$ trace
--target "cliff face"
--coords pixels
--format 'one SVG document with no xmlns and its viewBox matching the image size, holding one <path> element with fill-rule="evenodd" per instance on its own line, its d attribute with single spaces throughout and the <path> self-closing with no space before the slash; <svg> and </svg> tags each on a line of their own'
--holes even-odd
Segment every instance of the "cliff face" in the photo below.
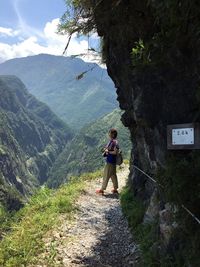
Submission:
<svg viewBox="0 0 200 267">
<path fill-rule="evenodd" d="M 55 116 L 47 106 L 37 100 L 31 95 L 27 91 L 24 85 L 17 77 L 11 76 L 0 76 L 0 163 L 0 202 L 4 204 L 9 209 L 18 209 L 24 197 L 28 195 L 38 186 L 47 180 L 49 170 L 58 155 L 64 147 L 67 141 L 71 138 L 71 134 L 69 128 L 60 120 Z"/>
<path fill-rule="evenodd" d="M 166 137 L 166 129 L 168 124 L 184 123 L 198 121 L 199 118 L 197 97 L 198 79 L 194 72 L 195 64 L 195 53 L 192 49 L 192 47 L 188 47 L 187 54 L 183 53 L 180 47 L 171 47 L 167 50 L 162 49 L 164 53 L 168 53 L 168 61 L 158 61 L 151 64 L 136 65 L 132 54 L 132 50 L 141 38 L 147 41 L 151 39 L 156 33 L 153 15 L 153 10 L 147 5 L 146 1 L 117 1 L 103 1 L 99 7 L 95 11 L 95 18 L 99 35 L 103 37 L 104 47 L 104 52 L 109 74 L 112 78 L 117 89 L 118 99 L 121 109 L 125 110 L 122 120 L 125 126 L 129 127 L 132 137 L 133 147 L 132 162 L 140 166 L 143 170 L 154 173 L 158 165 L 165 166 L 167 148 Z M 135 173 L 132 168 L 131 175 L 131 180 L 135 183 Z M 166 58 L 165 54 L 160 57 Z"/>
<path fill-rule="evenodd" d="M 198 47 L 190 42 L 184 44 L 183 35 L 181 41 L 177 41 L 176 46 L 163 47 L 163 54 L 160 54 L 160 48 L 154 51 L 149 50 L 149 62 L 138 62 L 134 59 L 133 48 L 138 48 L 138 55 L 140 51 L 137 45 L 141 39 L 148 43 L 154 37 L 159 33 L 160 27 L 155 25 L 155 10 L 144 1 L 101 1 L 94 11 L 95 20 L 97 27 L 98 33 L 103 39 L 103 52 L 106 59 L 109 74 L 113 80 L 117 89 L 118 99 L 121 109 L 125 111 L 122 120 L 125 126 L 129 128 L 131 133 L 133 146 L 132 163 L 153 174 L 158 166 L 164 166 L 166 162 L 167 145 L 166 136 L 166 129 L 168 124 L 195 122 L 199 120 L 198 93 L 198 77 L 197 70 L 198 64 L 196 55 Z M 145 186 L 147 180 L 142 178 L 138 179 L 139 174 L 131 168 L 130 178 L 134 185 L 135 191 L 141 191 L 141 185 Z M 188 36 L 184 35 L 185 43 L 189 35 L 188 31 Z M 189 20 L 187 32 L 191 25 Z M 156 53 L 159 54 L 160 58 L 156 58 Z M 177 35 L 181 33 L 177 29 Z"/>
<path fill-rule="evenodd" d="M 159 217 L 160 223 L 160 235 L 163 221 L 162 215 L 171 209 L 163 203 L 164 194 L 158 194 L 159 189 L 155 191 L 156 186 L 145 176 L 134 168 L 134 164 L 151 175 L 156 177 L 159 169 L 168 170 L 168 159 L 174 157 L 174 163 L 171 159 L 174 172 L 169 170 L 171 177 L 166 182 L 162 176 L 160 182 L 167 187 L 163 190 L 170 191 L 173 187 L 173 197 L 167 201 L 173 200 L 176 204 L 182 202 L 198 215 L 200 211 L 195 204 L 199 197 L 192 199 L 192 195 L 197 195 L 199 184 L 198 175 L 193 175 L 193 169 L 200 170 L 193 158 L 199 158 L 199 152 L 183 151 L 171 152 L 167 151 L 167 125 L 200 121 L 199 104 L 199 77 L 198 73 L 199 67 L 199 39 L 197 35 L 197 18 L 199 11 L 198 3 L 191 1 L 184 1 L 176 5 L 174 1 L 168 1 L 161 3 L 157 1 L 123 1 L 95 1 L 94 16 L 98 33 L 103 39 L 103 51 L 109 74 L 116 86 L 120 107 L 124 112 L 122 119 L 123 124 L 130 129 L 132 144 L 132 150 L 129 181 L 137 198 L 142 199 L 146 207 L 146 213 L 144 220 L 150 219 L 154 220 Z M 176 177 L 176 163 L 178 168 L 182 166 L 182 171 Z M 187 192 L 187 198 L 180 194 L 182 190 Z M 197 227 L 194 221 L 189 219 L 190 224 Z M 191 230 L 192 236 L 195 230 Z M 165 239 L 170 240 L 169 236 Z M 170 242 L 166 242 L 168 246 Z"/>
</svg>

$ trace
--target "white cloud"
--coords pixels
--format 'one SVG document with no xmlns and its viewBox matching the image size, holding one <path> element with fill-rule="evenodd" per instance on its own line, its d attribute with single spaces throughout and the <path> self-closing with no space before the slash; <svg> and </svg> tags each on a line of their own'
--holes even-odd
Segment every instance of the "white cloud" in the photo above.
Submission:
<svg viewBox="0 0 200 267">
<path fill-rule="evenodd" d="M 11 29 L 11 28 L 0 27 L 0 35 L 7 36 L 12 36 L 10 37 L 17 36 L 19 33 L 19 31 Z"/>
<path fill-rule="evenodd" d="M 13 29 L 0 27 L 0 33 L 6 34 L 9 36 L 17 36 L 19 41 L 14 44 L 9 44 L 0 42 L 0 60 L 2 61 L 17 57 L 22 57 L 30 55 L 34 55 L 42 53 L 57 55 L 62 55 L 65 47 L 68 40 L 68 36 L 64 35 L 60 35 L 56 33 L 58 24 L 60 19 L 55 19 L 50 22 L 47 22 L 42 33 L 34 29 L 31 30 L 30 26 L 23 24 L 23 28 L 15 30 Z M 67 50 L 67 56 L 84 54 L 85 56 L 81 58 L 86 61 L 96 61 L 96 56 L 94 56 L 94 53 L 88 53 L 88 40 L 81 40 L 77 38 L 75 34 L 74 34 L 71 39 L 70 43 Z M 23 32 L 24 28 L 29 28 L 30 35 L 27 38 L 27 30 L 23 36 L 24 30 Z M 97 39 L 97 34 L 93 34 L 90 38 Z"/>
<path fill-rule="evenodd" d="M 45 48 L 41 46 L 37 43 L 37 38 L 33 36 L 19 43 L 11 45 L 3 43 L 0 43 L 0 55 L 1 61 L 10 59 L 20 57 L 37 54 L 41 53 L 45 53 Z"/>
<path fill-rule="evenodd" d="M 54 19 L 50 22 L 47 22 L 44 29 L 44 33 L 47 38 L 58 39 L 59 37 L 61 38 L 62 36 L 58 36 L 57 32 L 56 34 L 57 30 L 57 27 L 59 23 L 59 19 L 57 18 L 58 19 Z"/>
</svg>

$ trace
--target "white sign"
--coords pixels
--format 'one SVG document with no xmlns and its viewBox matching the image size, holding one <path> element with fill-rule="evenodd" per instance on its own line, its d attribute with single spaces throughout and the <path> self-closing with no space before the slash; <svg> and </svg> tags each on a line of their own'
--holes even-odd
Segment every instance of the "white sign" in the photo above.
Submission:
<svg viewBox="0 0 200 267">
<path fill-rule="evenodd" d="M 172 129 L 172 145 L 194 145 L 194 128 L 179 128 L 177 129 Z"/>
</svg>

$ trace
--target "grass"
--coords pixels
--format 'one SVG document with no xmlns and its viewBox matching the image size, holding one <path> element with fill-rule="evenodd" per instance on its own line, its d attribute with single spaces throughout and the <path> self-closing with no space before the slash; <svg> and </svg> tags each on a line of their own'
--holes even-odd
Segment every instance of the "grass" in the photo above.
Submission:
<svg viewBox="0 0 200 267">
<path fill-rule="evenodd" d="M 133 193 L 129 187 L 128 186 L 124 188 L 120 195 L 120 200 L 123 212 L 126 216 L 127 218 L 132 231 L 134 232 L 135 227 L 141 223 L 142 223 L 143 218 L 144 214 L 144 207 L 141 201 L 135 199 Z"/>
<path fill-rule="evenodd" d="M 27 266 L 28 263 L 33 263 L 37 261 L 37 256 L 44 251 L 44 243 L 42 238 L 50 229 L 59 224 L 59 214 L 67 214 L 69 219 L 76 208 L 75 202 L 77 198 L 83 191 L 86 185 L 86 181 L 100 176 L 101 172 L 99 171 L 89 174 L 85 174 L 80 177 L 72 177 L 70 182 L 62 186 L 57 190 L 53 190 L 46 187 L 42 187 L 19 212 L 16 213 L 12 219 L 12 223 L 9 218 L 6 223 L 5 211 L 1 207 L 1 219 L 4 218 L 4 229 L 9 228 L 9 231 L 3 233 L 3 238 L 0 243 L 0 266 L 9 267 L 14 267 Z"/>
<path fill-rule="evenodd" d="M 120 199 L 123 212 L 127 218 L 129 225 L 134 237 L 134 239 L 139 246 L 142 253 L 142 261 L 141 266 L 156 267 L 173 267 L 200 266 L 199 254 L 198 253 L 200 246 L 199 238 L 200 234 L 200 231 L 197 225 L 192 218 L 186 216 L 185 222 L 181 219 L 182 223 L 178 229 L 174 232 L 170 246 L 170 252 L 161 249 L 162 247 L 162 241 L 160 237 L 159 230 L 159 222 L 157 221 L 150 223 L 143 223 L 143 219 L 145 211 L 145 208 L 141 201 L 134 197 L 134 194 L 128 186 L 124 188 L 121 194 Z M 182 214 L 185 216 L 185 213 Z"/>
<path fill-rule="evenodd" d="M 160 266 L 154 251 L 153 246 L 157 240 L 157 234 L 156 232 L 157 226 L 156 222 L 151 224 L 145 224 L 143 223 L 143 219 L 145 211 L 145 207 L 143 203 L 141 201 L 134 197 L 134 195 L 129 186 L 126 186 L 122 192 L 120 196 L 120 199 L 123 212 L 127 218 L 129 225 L 130 228 L 135 240 L 139 245 L 142 252 L 142 261 L 143 266 L 153 267 Z"/>
</svg>

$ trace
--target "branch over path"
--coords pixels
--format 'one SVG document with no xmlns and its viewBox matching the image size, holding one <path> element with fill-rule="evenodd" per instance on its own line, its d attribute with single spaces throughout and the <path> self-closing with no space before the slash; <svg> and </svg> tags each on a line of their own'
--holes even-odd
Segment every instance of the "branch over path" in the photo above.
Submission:
<svg viewBox="0 0 200 267">
<path fill-rule="evenodd" d="M 75 216 L 75 220 L 71 224 L 63 218 L 63 222 L 62 225 L 52 231 L 51 236 L 46 237 L 46 252 L 42 255 L 39 263 L 37 267 L 55 266 L 78 267 L 76 266 L 107 267 L 122 267 L 137 266 L 137 247 L 133 241 L 133 239 L 128 227 L 128 224 L 122 213 L 118 195 L 111 193 L 112 185 L 110 181 L 104 196 L 98 195 L 95 194 L 95 189 L 101 187 L 101 179 L 97 179 L 97 180 L 89 182 L 86 190 L 77 201 L 78 211 Z M 118 171 L 119 188 L 122 189 L 126 182 L 128 175 L 128 168 L 127 166 Z M 48 259 L 48 263 L 41 263 L 47 261 L 44 259 Z"/>
</svg>

